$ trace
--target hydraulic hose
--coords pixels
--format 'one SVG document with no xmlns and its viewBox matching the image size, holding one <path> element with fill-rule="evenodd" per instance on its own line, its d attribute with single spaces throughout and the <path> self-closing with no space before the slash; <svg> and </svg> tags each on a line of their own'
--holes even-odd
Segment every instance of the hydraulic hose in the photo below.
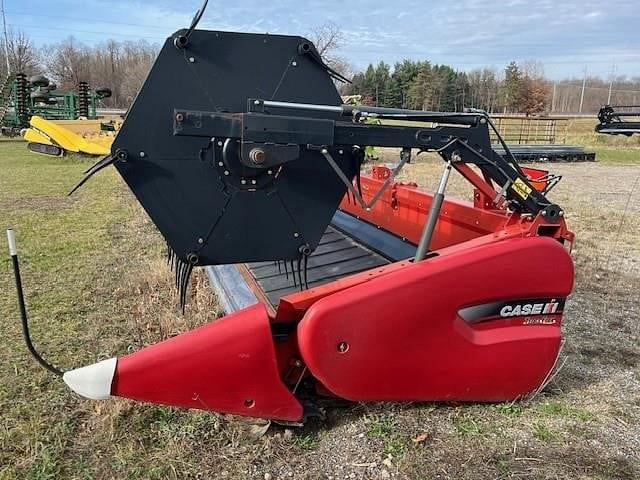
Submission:
<svg viewBox="0 0 640 480">
<path fill-rule="evenodd" d="M 58 376 L 62 376 L 64 372 L 46 361 L 38 352 L 35 348 L 32 341 L 29 329 L 28 320 L 24 297 L 19 264 L 19 260 L 17 252 L 15 234 L 12 229 L 7 229 L 7 236 L 10 256 L 12 261 L 21 319 L 23 336 L 28 349 L 34 358 L 46 369 Z"/>
</svg>

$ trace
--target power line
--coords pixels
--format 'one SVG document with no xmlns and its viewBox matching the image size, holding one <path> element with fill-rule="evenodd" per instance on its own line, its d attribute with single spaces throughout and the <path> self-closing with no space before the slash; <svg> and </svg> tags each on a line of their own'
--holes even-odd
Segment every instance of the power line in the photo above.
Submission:
<svg viewBox="0 0 640 480">
<path fill-rule="evenodd" d="M 30 18 L 35 17 L 48 18 L 63 19 L 81 22 L 100 23 L 114 25 L 128 26 L 149 28 L 154 29 L 165 30 L 167 28 L 156 25 L 121 22 L 102 20 L 94 18 L 87 18 L 73 17 L 61 15 L 41 14 L 10 12 L 5 12 L 9 15 L 22 16 Z"/>
<path fill-rule="evenodd" d="M 611 89 L 610 91 L 614 93 L 640 93 L 640 90 L 630 89 Z M 561 81 L 557 82 L 558 88 L 569 87 L 581 87 L 581 82 L 580 84 L 572 83 L 565 83 Z M 588 83 L 585 87 L 585 90 L 596 90 L 609 91 L 609 88 L 606 86 L 589 86 Z"/>
<path fill-rule="evenodd" d="M 94 34 L 106 35 L 125 36 L 138 38 L 155 39 L 157 40 L 166 38 L 166 36 L 148 36 L 136 34 L 129 34 L 110 31 L 112 32 L 73 29 L 72 33 L 75 32 L 79 33 Z M 47 27 L 28 25 L 22 25 L 13 23 L 9 25 L 12 27 L 27 28 L 32 28 L 40 30 L 45 30 L 62 31 L 69 32 L 69 28 L 55 27 Z"/>
<path fill-rule="evenodd" d="M 0 0 L 0 6 L 2 17 L 3 28 L 4 34 L 4 48 L 6 60 L 7 76 L 9 76 L 11 72 L 9 55 L 8 44 L 8 37 L 6 24 L 6 20 L 4 6 L 4 0 Z"/>
<path fill-rule="evenodd" d="M 614 80 L 615 72 L 615 67 L 616 69 L 615 62 L 612 67 L 612 72 L 610 78 L 608 93 L 608 97 L 607 104 L 610 105 L 611 103 L 611 99 L 613 88 L 612 90 Z"/>
<path fill-rule="evenodd" d="M 585 64 L 584 71 L 584 75 L 582 85 L 580 100 L 579 107 L 579 113 L 582 113 L 583 103 L 585 90 L 587 75 L 587 67 Z"/>
</svg>

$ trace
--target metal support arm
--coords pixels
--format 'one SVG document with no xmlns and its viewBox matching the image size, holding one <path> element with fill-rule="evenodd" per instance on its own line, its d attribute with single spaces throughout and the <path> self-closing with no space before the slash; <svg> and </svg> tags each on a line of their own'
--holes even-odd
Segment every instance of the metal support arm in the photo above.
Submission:
<svg viewBox="0 0 640 480">
<path fill-rule="evenodd" d="M 418 245 L 414 259 L 415 262 L 423 260 L 428 252 L 444 199 L 444 195 L 446 187 L 452 167 L 452 163 L 450 159 L 446 164 L 436 193 L 435 194 L 428 214 L 427 221 L 423 229 L 420 241 Z"/>
<path fill-rule="evenodd" d="M 548 222 L 555 222 L 562 214 L 561 208 L 547 200 L 544 194 L 534 189 L 527 178 L 518 167 L 491 149 L 487 116 L 483 113 L 446 113 L 364 107 L 360 110 L 351 106 L 314 105 L 256 100 L 250 100 L 248 113 L 235 113 L 207 112 L 176 109 L 174 113 L 174 135 L 237 139 L 240 143 L 240 160 L 245 168 L 261 169 L 296 160 L 295 147 L 320 150 L 330 164 L 335 152 L 359 146 L 398 147 L 411 150 L 439 152 L 445 161 L 449 161 L 454 154 L 460 158 L 459 163 L 474 165 L 480 169 L 485 177 L 503 188 L 495 197 L 502 195 L 513 209 L 535 214 L 542 213 Z M 365 113 L 387 118 L 399 116 L 439 124 L 425 127 L 378 125 L 334 120 L 336 114 L 353 117 L 357 121 Z M 327 114 L 329 118 L 314 118 L 321 113 Z M 364 209 L 368 206 L 360 199 Z M 306 111 L 310 116 L 301 116 Z"/>
</svg>

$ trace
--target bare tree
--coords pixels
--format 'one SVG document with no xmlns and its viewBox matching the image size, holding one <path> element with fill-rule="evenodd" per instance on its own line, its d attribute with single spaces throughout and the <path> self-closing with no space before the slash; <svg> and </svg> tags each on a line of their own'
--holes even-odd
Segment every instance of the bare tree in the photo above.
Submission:
<svg viewBox="0 0 640 480">
<path fill-rule="evenodd" d="M 522 73 L 525 77 L 536 78 L 544 78 L 545 75 L 544 70 L 544 66 L 542 62 L 538 60 L 529 59 L 525 61 L 520 65 L 520 69 Z"/>
<path fill-rule="evenodd" d="M 544 67 L 540 61 L 525 61 L 521 68 L 523 76 L 520 87 L 520 93 L 518 101 L 520 111 L 526 114 L 527 116 L 541 113 L 545 111 L 549 105 L 550 95 L 550 87 L 549 83 L 544 76 Z"/>
<path fill-rule="evenodd" d="M 24 73 L 28 75 L 39 73 L 40 69 L 38 53 L 28 37 L 23 31 L 13 31 L 9 30 L 8 35 L 7 49 L 9 56 L 9 61 L 12 73 Z M 3 74 L 5 74 L 6 65 L 4 43 L 1 48 L 2 56 L 1 68 L 3 68 Z"/>
<path fill-rule="evenodd" d="M 533 77 L 525 76 L 522 81 L 519 100 L 519 109 L 528 116 L 543 113 L 549 105 L 550 91 L 548 83 L 541 77 Z"/>
<path fill-rule="evenodd" d="M 350 63 L 344 58 L 338 55 L 337 52 L 344 44 L 344 35 L 341 29 L 333 22 L 327 22 L 313 29 L 312 29 L 308 36 L 315 46 L 318 52 L 326 64 L 339 73 L 347 78 L 351 78 L 354 73 L 354 69 Z"/>
<path fill-rule="evenodd" d="M 121 103 L 121 89 L 124 78 L 126 74 L 123 60 L 122 47 L 120 43 L 113 40 L 109 40 L 92 48 L 90 54 L 90 78 L 85 79 L 94 87 L 108 87 L 112 92 L 111 98 L 104 103 L 110 106 L 115 106 Z"/>
<path fill-rule="evenodd" d="M 74 89 L 80 81 L 86 81 L 90 79 L 90 50 L 84 45 L 76 41 L 73 37 L 69 37 L 58 44 L 43 48 L 43 56 L 48 72 L 57 83 L 58 86 L 64 89 Z"/>
<path fill-rule="evenodd" d="M 344 40 L 344 35 L 338 26 L 332 22 L 327 22 L 313 29 L 312 29 L 309 36 L 319 53 L 327 62 L 343 44 Z"/>
<path fill-rule="evenodd" d="M 87 81 L 93 88 L 106 87 L 110 89 L 112 93 L 111 97 L 101 100 L 101 104 L 107 107 L 128 107 L 136 96 L 156 57 L 159 47 L 144 41 L 134 41 L 120 42 L 113 40 L 109 40 L 94 46 L 90 47 L 78 42 L 71 37 L 59 43 L 43 47 L 43 54 L 48 74 L 62 89 L 71 90 L 76 89 L 79 81 Z"/>
<path fill-rule="evenodd" d="M 132 103 L 146 78 L 154 62 L 159 50 L 158 45 L 152 45 L 144 41 L 137 42 L 127 42 L 121 44 L 122 52 L 123 78 L 120 90 L 121 99 L 118 106 L 128 106 Z"/>
</svg>

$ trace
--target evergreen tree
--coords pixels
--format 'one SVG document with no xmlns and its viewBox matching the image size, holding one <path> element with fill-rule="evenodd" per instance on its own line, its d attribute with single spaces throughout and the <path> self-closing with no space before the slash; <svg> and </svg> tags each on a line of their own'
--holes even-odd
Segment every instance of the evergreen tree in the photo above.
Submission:
<svg viewBox="0 0 640 480">
<path fill-rule="evenodd" d="M 351 88 L 346 89 L 347 94 L 354 95 L 362 95 L 362 104 L 369 105 L 387 105 L 391 83 L 390 66 L 381 61 L 377 66 L 370 64 L 364 73 L 359 73 L 353 76 Z"/>
<path fill-rule="evenodd" d="M 450 67 L 446 65 L 439 65 L 434 68 L 434 91 L 435 95 L 432 105 L 432 109 L 439 111 L 451 111 L 455 110 L 456 100 L 456 72 Z"/>
<path fill-rule="evenodd" d="M 395 64 L 388 91 L 387 102 L 387 106 L 398 108 L 409 108 L 409 99 L 408 92 L 411 83 L 418 74 L 423 62 L 416 62 L 406 59 Z"/>
<path fill-rule="evenodd" d="M 510 112 L 516 112 L 518 109 L 520 98 L 520 94 L 522 83 L 522 75 L 518 66 L 513 60 L 505 69 L 505 78 L 503 82 L 501 95 L 505 113 Z"/>
<path fill-rule="evenodd" d="M 429 62 L 423 62 L 416 76 L 409 86 L 408 94 L 409 102 L 409 107 L 415 109 L 427 109 L 431 104 L 433 96 L 433 79 L 431 66 Z"/>
</svg>

